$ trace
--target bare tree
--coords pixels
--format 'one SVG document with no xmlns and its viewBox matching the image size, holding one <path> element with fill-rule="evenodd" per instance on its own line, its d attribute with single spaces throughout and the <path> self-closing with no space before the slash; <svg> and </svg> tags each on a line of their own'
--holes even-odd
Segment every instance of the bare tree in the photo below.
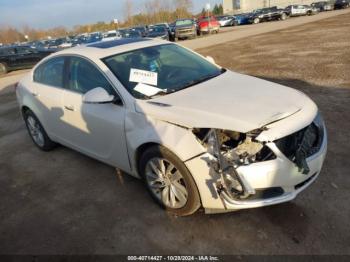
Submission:
<svg viewBox="0 0 350 262">
<path fill-rule="evenodd" d="M 124 10 L 125 18 L 128 23 L 133 24 L 133 9 L 132 0 L 125 0 L 125 5 Z"/>
</svg>

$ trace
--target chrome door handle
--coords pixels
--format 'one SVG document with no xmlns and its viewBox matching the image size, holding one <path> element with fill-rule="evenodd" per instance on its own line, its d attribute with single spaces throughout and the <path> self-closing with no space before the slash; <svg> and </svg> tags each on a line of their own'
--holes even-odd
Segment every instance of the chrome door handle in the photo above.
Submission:
<svg viewBox="0 0 350 262">
<path fill-rule="evenodd" d="M 70 105 L 66 106 L 65 105 L 65 109 L 70 111 L 74 111 L 74 106 Z"/>
</svg>

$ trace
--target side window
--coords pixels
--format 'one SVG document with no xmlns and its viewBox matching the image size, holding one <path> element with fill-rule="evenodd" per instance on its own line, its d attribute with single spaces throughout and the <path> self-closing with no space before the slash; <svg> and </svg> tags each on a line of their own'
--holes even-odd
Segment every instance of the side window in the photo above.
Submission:
<svg viewBox="0 0 350 262">
<path fill-rule="evenodd" d="M 28 54 L 33 53 L 33 50 L 29 49 L 31 48 L 25 47 L 17 47 L 16 50 L 17 54 Z"/>
<path fill-rule="evenodd" d="M 56 57 L 58 58 L 53 58 L 39 66 L 34 72 L 34 81 L 42 84 L 62 88 L 63 86 L 64 59 L 65 60 L 63 57 Z"/>
<path fill-rule="evenodd" d="M 68 88 L 73 91 L 78 92 L 84 94 L 89 91 L 97 87 L 101 87 L 105 89 L 110 95 L 115 95 L 113 88 L 101 72 L 92 64 L 88 61 L 82 58 L 75 57 L 71 57 L 70 59 Z"/>
</svg>

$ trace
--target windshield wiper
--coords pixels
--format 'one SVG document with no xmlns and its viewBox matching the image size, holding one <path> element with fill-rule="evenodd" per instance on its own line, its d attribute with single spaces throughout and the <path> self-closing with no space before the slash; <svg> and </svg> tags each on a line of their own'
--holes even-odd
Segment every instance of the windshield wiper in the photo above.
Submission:
<svg viewBox="0 0 350 262">
<path fill-rule="evenodd" d="M 170 94 L 175 92 L 179 90 L 173 89 L 168 90 L 170 89 L 164 89 L 166 90 L 161 90 L 153 95 L 148 97 L 149 98 L 153 98 L 157 96 L 162 96 Z"/>
<path fill-rule="evenodd" d="M 176 88 L 170 89 L 161 90 L 155 94 L 151 96 L 148 96 L 149 99 L 153 98 L 157 96 L 162 96 L 177 92 L 190 87 L 209 80 L 218 76 L 226 72 L 227 71 L 225 68 L 221 68 L 220 73 L 213 75 L 206 76 L 199 79 L 193 80 L 187 83 L 179 89 Z"/>
<path fill-rule="evenodd" d="M 189 87 L 202 83 L 218 76 L 224 73 L 225 71 L 226 73 L 226 69 L 222 68 L 219 74 L 211 75 L 207 76 L 194 80 L 191 81 L 185 84 L 181 89 L 189 88 Z"/>
</svg>

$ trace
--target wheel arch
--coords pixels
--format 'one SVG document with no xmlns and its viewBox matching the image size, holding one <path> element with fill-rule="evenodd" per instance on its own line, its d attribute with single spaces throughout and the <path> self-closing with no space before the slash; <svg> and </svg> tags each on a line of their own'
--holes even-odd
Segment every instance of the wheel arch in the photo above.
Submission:
<svg viewBox="0 0 350 262">
<path fill-rule="evenodd" d="M 21 108 L 21 112 L 23 116 L 27 111 L 32 111 L 27 105 L 23 105 Z"/>
<path fill-rule="evenodd" d="M 141 145 L 135 150 L 134 159 L 138 174 L 139 174 L 139 166 L 140 160 L 145 151 L 152 147 L 157 146 L 162 146 L 158 143 L 154 142 L 147 142 Z"/>
</svg>

